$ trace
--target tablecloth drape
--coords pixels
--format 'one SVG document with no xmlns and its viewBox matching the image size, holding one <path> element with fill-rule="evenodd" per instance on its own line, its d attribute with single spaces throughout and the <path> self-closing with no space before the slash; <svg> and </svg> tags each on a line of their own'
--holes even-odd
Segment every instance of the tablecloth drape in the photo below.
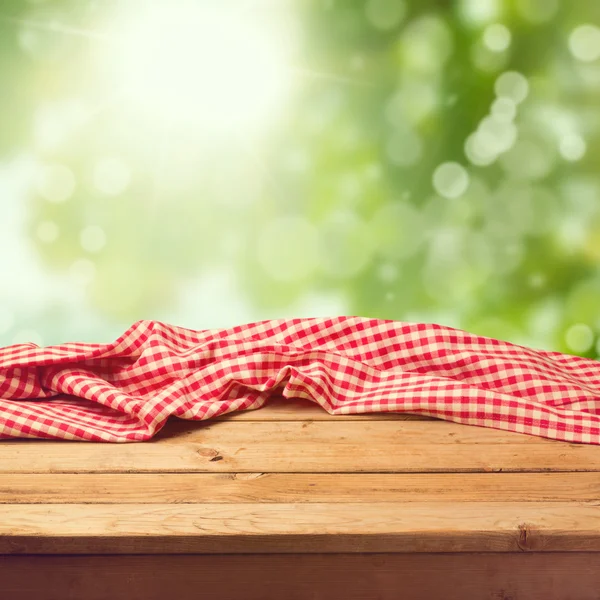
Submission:
<svg viewBox="0 0 600 600">
<path fill-rule="evenodd" d="M 261 408 L 271 395 L 308 398 L 333 414 L 395 411 L 429 415 L 454 422 L 500 429 L 573 442 L 600 444 L 600 361 L 529 348 L 434 324 L 397 322 L 355 317 L 270 320 L 215 330 L 195 331 L 154 321 L 138 321 L 112 344 L 70 343 L 42 348 L 30 343 L 0 348 L 0 438 L 39 438 L 115 442 L 145 441 L 153 437 L 171 416 L 198 421 L 238 410 Z"/>
</svg>

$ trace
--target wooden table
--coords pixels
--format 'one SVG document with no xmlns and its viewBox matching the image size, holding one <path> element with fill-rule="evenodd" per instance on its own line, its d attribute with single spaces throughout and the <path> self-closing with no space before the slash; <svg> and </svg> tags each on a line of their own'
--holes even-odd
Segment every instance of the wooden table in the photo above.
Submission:
<svg viewBox="0 0 600 600">
<path fill-rule="evenodd" d="M 302 401 L 274 401 L 261 409 L 206 422 L 171 421 L 150 443 L 115 444 L 18 440 L 0 443 L 0 599 L 88 599 L 262 599 L 474 599 L 583 600 L 600 598 L 600 447 L 555 442 L 522 435 L 403 415 L 330 416 L 318 406 Z"/>
</svg>

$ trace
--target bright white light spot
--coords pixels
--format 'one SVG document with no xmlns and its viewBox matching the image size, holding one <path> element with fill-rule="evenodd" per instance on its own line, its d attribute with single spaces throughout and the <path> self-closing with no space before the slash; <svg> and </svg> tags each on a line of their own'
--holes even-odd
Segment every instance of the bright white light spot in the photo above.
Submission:
<svg viewBox="0 0 600 600">
<path fill-rule="evenodd" d="M 404 0 L 368 0 L 365 7 L 365 10 L 368 21 L 376 28 L 382 30 L 391 30 L 398 26 L 403 19 L 406 13 L 406 5 Z"/>
<path fill-rule="evenodd" d="M 568 217 L 561 220 L 555 233 L 558 240 L 563 249 L 569 252 L 579 251 L 584 245 L 588 234 L 586 225 L 580 218 L 574 217 Z"/>
<path fill-rule="evenodd" d="M 70 198 L 74 191 L 76 183 L 74 174 L 69 168 L 63 165 L 54 164 L 43 166 L 37 174 L 36 183 L 36 187 L 38 192 L 42 197 L 51 202 L 56 203 L 64 202 Z"/>
<path fill-rule="evenodd" d="M 583 62 L 592 62 L 600 58 L 600 27 L 590 24 L 583 24 L 573 30 L 569 38 L 569 47 L 574 57 Z"/>
<path fill-rule="evenodd" d="M 498 120 L 492 117 L 485 117 L 481 122 L 476 133 L 480 146 L 484 148 L 489 152 L 499 155 L 509 150 L 514 144 L 517 138 L 517 127 L 512 123 L 506 123 Z"/>
<path fill-rule="evenodd" d="M 30 329 L 25 329 L 17 332 L 14 336 L 12 340 L 12 344 L 25 344 L 32 343 L 38 346 L 43 346 L 43 340 L 41 336 L 38 331 Z"/>
<path fill-rule="evenodd" d="M 557 13 L 559 6 L 559 0 L 519 0 L 514 5 L 516 9 L 520 13 L 522 17 L 535 24 L 540 24 L 551 20 Z"/>
<path fill-rule="evenodd" d="M 13 312 L 7 307 L 0 305 L 0 335 L 4 335 L 14 326 L 15 320 Z"/>
<path fill-rule="evenodd" d="M 498 153 L 494 149 L 492 145 L 486 144 L 485 136 L 481 135 L 481 132 L 476 132 L 467 137 L 464 147 L 465 155 L 470 162 L 477 166 L 488 166 L 495 162 L 498 157 Z"/>
<path fill-rule="evenodd" d="M 500 97 L 494 101 L 491 107 L 491 114 L 497 121 L 509 122 L 513 121 L 516 116 L 517 110 L 516 104 L 511 98 L 505 97 Z"/>
<path fill-rule="evenodd" d="M 480 25 L 494 21 L 500 17 L 502 8 L 500 0 L 461 0 L 459 7 L 459 11 L 463 20 L 469 24 L 475 26 Z"/>
<path fill-rule="evenodd" d="M 520 73 L 513 71 L 507 71 L 498 77 L 495 83 L 495 89 L 496 95 L 500 98 L 510 98 L 515 104 L 519 104 L 525 100 L 529 92 L 529 84 L 526 78 Z"/>
<path fill-rule="evenodd" d="M 38 239 L 44 243 L 51 243 L 57 240 L 59 235 L 59 229 L 56 223 L 51 221 L 44 221 L 37 226 L 36 232 Z"/>
<path fill-rule="evenodd" d="M 453 33 L 446 21 L 438 16 L 426 15 L 410 22 L 403 31 L 398 48 L 405 70 L 423 73 L 435 73 L 441 69 L 450 57 L 454 49 Z"/>
<path fill-rule="evenodd" d="M 511 32 L 505 25 L 497 23 L 487 26 L 483 35 L 483 40 L 486 46 L 493 52 L 503 52 L 508 48 L 511 42 Z"/>
<path fill-rule="evenodd" d="M 123 160 L 116 158 L 104 158 L 96 163 L 93 177 L 95 187 L 100 191 L 109 196 L 116 196 L 124 192 L 129 185 L 131 178 L 131 173 L 129 167 Z"/>
<path fill-rule="evenodd" d="M 469 176 L 467 171 L 461 164 L 454 162 L 446 162 L 437 167 L 433 175 L 433 185 L 437 193 L 446 198 L 452 199 L 457 198 L 466 192 L 469 185 Z"/>
<path fill-rule="evenodd" d="M 549 133 L 553 133 L 559 138 L 570 135 L 576 132 L 580 129 L 580 117 L 576 112 L 552 103 L 537 103 L 534 114 L 532 116 L 537 126 L 545 130 Z M 549 95 L 552 93 L 548 90 L 544 90 L 540 95 Z"/>
<path fill-rule="evenodd" d="M 125 89 L 126 99 L 135 111 L 145 112 L 151 121 L 174 122 L 189 126 L 199 126 L 203 133 L 214 132 L 247 133 L 256 125 L 269 123 L 282 106 L 291 86 L 291 72 L 287 67 L 287 55 L 290 48 L 290 31 L 282 23 L 273 21 L 276 5 L 269 5 L 269 11 L 247 10 L 238 2 L 197 2 L 188 0 L 180 2 L 174 7 L 165 2 L 143 3 L 144 11 L 132 9 L 129 17 L 122 18 L 122 28 L 113 54 L 107 58 L 117 69 L 115 87 Z"/>
<path fill-rule="evenodd" d="M 95 226 L 88 226 L 81 231 L 80 238 L 80 242 L 83 249 L 88 252 L 93 253 L 98 253 L 105 247 L 107 240 L 105 232 L 101 227 Z"/>
<path fill-rule="evenodd" d="M 575 162 L 581 159 L 585 155 L 587 148 L 585 140 L 580 136 L 576 134 L 573 134 L 562 137 L 559 143 L 559 150 L 562 157 L 566 160 Z"/>
<path fill-rule="evenodd" d="M 422 155 L 423 149 L 423 144 L 419 135 L 413 130 L 407 128 L 402 130 L 393 132 L 386 146 L 386 152 L 392 164 L 402 167 L 407 167 L 413 165 L 419 161 Z"/>
<path fill-rule="evenodd" d="M 264 227 L 259 240 L 257 249 L 259 262 L 267 274 L 275 280 L 285 282 L 296 282 L 312 275 L 318 267 L 320 255 L 319 246 L 319 234 L 317 228 L 306 219 L 298 216 L 289 216 L 273 219 Z"/>
<path fill-rule="evenodd" d="M 69 269 L 69 274 L 76 283 L 83 286 L 89 284 L 94 278 L 96 274 L 96 267 L 94 263 L 87 259 L 79 259 L 72 264 Z"/>
<path fill-rule="evenodd" d="M 585 353 L 592 347 L 594 340 L 594 335 L 590 327 L 585 324 L 581 323 L 572 326 L 568 329 L 565 335 L 565 341 L 570 350 L 579 353 Z"/>
</svg>

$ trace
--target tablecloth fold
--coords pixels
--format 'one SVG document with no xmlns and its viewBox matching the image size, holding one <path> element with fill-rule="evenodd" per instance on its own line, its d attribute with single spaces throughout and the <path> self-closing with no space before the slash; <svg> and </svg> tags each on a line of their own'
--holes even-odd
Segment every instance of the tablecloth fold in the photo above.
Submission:
<svg viewBox="0 0 600 600">
<path fill-rule="evenodd" d="M 0 438 L 36 438 L 115 442 L 149 441 L 165 424 L 169 416 L 201 421 L 233 411 L 260 408 L 272 395 L 312 399 L 331 414 L 397 411 L 428 415 L 455 422 L 495 428 L 572 442 L 600 444 L 600 361 L 529 348 L 434 324 L 397 322 L 356 317 L 336 317 L 263 321 L 224 329 L 195 331 L 154 321 L 138 321 L 112 344 L 71 343 L 43 348 L 29 343 L 0 348 Z"/>
</svg>

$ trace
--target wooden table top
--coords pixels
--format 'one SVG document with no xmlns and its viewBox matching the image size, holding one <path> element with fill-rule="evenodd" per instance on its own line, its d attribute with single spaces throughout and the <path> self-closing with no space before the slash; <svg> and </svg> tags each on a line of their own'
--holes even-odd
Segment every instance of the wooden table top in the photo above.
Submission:
<svg viewBox="0 0 600 600">
<path fill-rule="evenodd" d="M 119 444 L 22 440 L 0 442 L 0 554 L 109 554 L 443 552 L 600 551 L 600 447 L 573 444 L 406 415 L 331 416 L 318 406 L 305 401 L 274 400 L 264 408 L 203 422 L 173 420 L 150 442 Z"/>
</svg>

